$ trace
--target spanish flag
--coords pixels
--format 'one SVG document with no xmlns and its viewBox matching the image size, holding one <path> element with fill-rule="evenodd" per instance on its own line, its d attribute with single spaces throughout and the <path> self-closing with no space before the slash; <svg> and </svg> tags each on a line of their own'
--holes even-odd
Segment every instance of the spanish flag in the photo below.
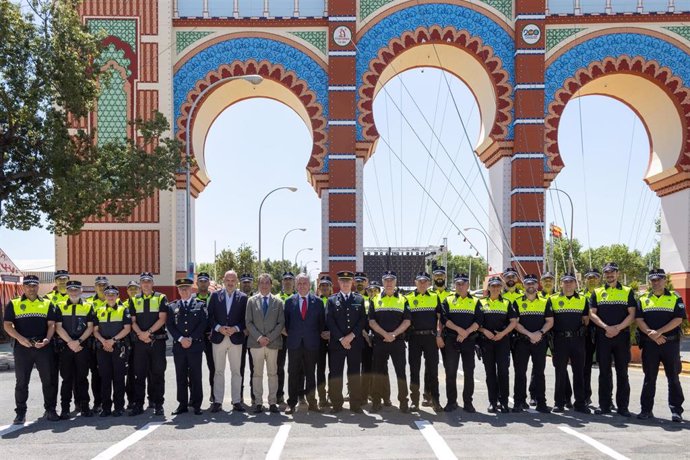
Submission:
<svg viewBox="0 0 690 460">
<path fill-rule="evenodd" d="M 553 238 L 557 238 L 559 239 L 563 237 L 563 232 L 562 228 L 559 227 L 552 223 L 551 222 L 550 227 L 551 234 Z"/>
</svg>

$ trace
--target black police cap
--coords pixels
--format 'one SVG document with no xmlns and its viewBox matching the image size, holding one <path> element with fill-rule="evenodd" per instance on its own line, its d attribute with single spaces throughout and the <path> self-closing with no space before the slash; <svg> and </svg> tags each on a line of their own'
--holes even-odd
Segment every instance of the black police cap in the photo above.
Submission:
<svg viewBox="0 0 690 460">
<path fill-rule="evenodd" d="M 55 273 L 55 279 L 64 278 L 69 278 L 69 272 L 66 270 L 57 270 Z"/>
<path fill-rule="evenodd" d="M 116 286 L 112 285 L 109 285 L 105 287 L 104 292 L 106 294 L 119 294 L 119 290 Z"/>
<path fill-rule="evenodd" d="M 419 281 L 422 280 L 430 280 L 430 276 L 427 272 L 421 271 L 422 272 L 418 272 L 415 278 L 415 280 Z"/>
<path fill-rule="evenodd" d="M 555 279 L 555 278 L 554 274 L 548 271 L 546 272 L 544 272 L 541 277 L 542 280 L 547 279 Z M 535 275 L 530 275 L 533 276 Z M 526 281 L 526 276 L 525 279 Z"/>
<path fill-rule="evenodd" d="M 536 275 L 534 274 L 526 274 L 523 279 L 523 283 L 537 283 L 538 281 L 538 279 Z"/>
<path fill-rule="evenodd" d="M 197 280 L 200 281 L 210 281 L 210 275 L 206 272 L 199 272 L 197 275 Z"/>
<path fill-rule="evenodd" d="M 319 280 L 319 284 L 327 284 L 332 285 L 332 280 L 330 276 L 328 275 L 323 275 Z"/>
<path fill-rule="evenodd" d="M 561 276 L 561 281 L 575 281 L 576 279 L 575 273 L 567 272 Z"/>
<path fill-rule="evenodd" d="M 243 282 L 253 282 L 254 280 L 253 275 L 249 273 L 243 273 L 240 277 L 240 281 Z"/>
<path fill-rule="evenodd" d="M 82 289 L 82 283 L 79 281 L 75 280 L 71 280 L 66 283 L 66 288 L 69 289 Z"/>
<path fill-rule="evenodd" d="M 26 285 L 37 285 L 40 283 L 39 278 L 35 275 L 25 275 L 23 279 L 23 284 Z"/>
<path fill-rule="evenodd" d="M 467 274 L 463 273 L 456 273 L 454 277 L 454 282 L 467 282 L 469 281 L 469 277 Z"/>
<path fill-rule="evenodd" d="M 292 272 L 288 271 L 287 271 L 283 273 L 282 278 L 283 280 L 290 279 L 294 279 L 294 275 Z"/>
<path fill-rule="evenodd" d="M 617 263 L 613 262 L 609 262 L 605 264 L 602 271 L 604 272 L 611 271 L 618 271 L 619 269 L 619 267 Z"/>
<path fill-rule="evenodd" d="M 655 268 L 651 270 L 650 270 L 648 274 L 648 276 L 649 280 L 664 279 L 666 278 L 666 273 L 664 269 L 659 268 Z"/>
<path fill-rule="evenodd" d="M 95 279 L 95 284 L 98 285 L 108 285 L 109 283 L 109 281 L 107 277 L 105 276 L 97 276 Z"/>
<path fill-rule="evenodd" d="M 437 266 L 432 270 L 432 274 L 441 274 L 445 275 L 446 273 L 446 268 L 443 266 Z"/>
<path fill-rule="evenodd" d="M 355 281 L 366 281 L 368 278 L 367 274 L 363 272 L 356 272 L 355 271 L 354 276 Z"/>
<path fill-rule="evenodd" d="M 344 279 L 342 280 L 349 279 L 353 279 L 355 275 L 353 272 L 349 271 L 338 271 L 337 274 L 338 279 Z"/>
<path fill-rule="evenodd" d="M 501 277 L 497 276 L 493 276 L 488 279 L 488 284 L 489 286 L 494 285 L 502 285 L 503 283 Z"/>
<path fill-rule="evenodd" d="M 397 279 L 397 275 L 395 271 L 389 270 L 385 270 L 382 276 L 382 279 Z"/>
<path fill-rule="evenodd" d="M 175 281 L 175 285 L 178 287 L 183 286 L 192 286 L 194 283 L 192 279 L 188 278 L 180 278 Z"/>
<path fill-rule="evenodd" d="M 153 274 L 150 272 L 142 272 L 140 276 L 140 281 L 153 281 Z"/>
<path fill-rule="evenodd" d="M 585 274 L 585 278 L 595 277 L 600 278 L 601 276 L 601 274 L 597 268 L 590 268 Z"/>
<path fill-rule="evenodd" d="M 374 280 L 369 283 L 369 288 L 376 288 L 381 289 L 381 283 L 375 280 Z"/>
<path fill-rule="evenodd" d="M 132 280 L 128 282 L 127 287 L 127 288 L 132 287 L 140 287 L 139 283 L 133 280 Z"/>
<path fill-rule="evenodd" d="M 513 268 L 511 267 L 507 267 L 503 272 L 503 276 L 507 276 L 511 275 L 518 276 L 518 272 Z"/>
</svg>

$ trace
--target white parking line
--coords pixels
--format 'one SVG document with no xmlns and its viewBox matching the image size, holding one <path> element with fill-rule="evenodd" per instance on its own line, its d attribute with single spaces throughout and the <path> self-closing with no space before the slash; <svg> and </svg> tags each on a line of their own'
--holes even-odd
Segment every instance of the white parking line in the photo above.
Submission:
<svg viewBox="0 0 690 460">
<path fill-rule="evenodd" d="M 91 460 L 110 460 L 130 446 L 142 439 L 166 422 L 161 421 L 159 422 L 151 422 L 145 425 L 129 436 L 105 450 Z"/>
<path fill-rule="evenodd" d="M 420 431 L 438 459 L 444 460 L 457 459 L 457 458 L 444 440 L 433 427 L 431 423 L 425 420 L 421 421 L 415 421 L 416 426 Z"/>
<path fill-rule="evenodd" d="M 619 460 L 629 460 L 629 458 L 619 453 L 598 441 L 597 441 L 590 437 L 574 430 L 569 427 L 564 427 L 562 426 L 558 428 L 564 432 L 580 439 L 586 443 L 612 458 Z"/>
<path fill-rule="evenodd" d="M 30 421 L 32 422 L 27 422 L 23 424 L 14 424 L 10 425 L 0 426 L 0 437 L 4 437 L 4 436 L 24 428 L 29 426 L 35 423 L 35 421 Z"/>
<path fill-rule="evenodd" d="M 288 438 L 289 432 L 291 428 L 291 424 L 289 425 L 282 425 L 279 429 L 266 456 L 266 460 L 278 460 L 280 457 L 283 449 Z"/>
</svg>

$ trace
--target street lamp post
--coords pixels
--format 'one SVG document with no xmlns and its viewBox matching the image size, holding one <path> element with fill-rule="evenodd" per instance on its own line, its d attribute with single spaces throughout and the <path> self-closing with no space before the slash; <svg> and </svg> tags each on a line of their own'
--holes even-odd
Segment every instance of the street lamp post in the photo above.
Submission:
<svg viewBox="0 0 690 460">
<path fill-rule="evenodd" d="M 565 195 L 569 201 L 571 209 L 570 231 L 569 238 L 569 256 L 572 270 L 575 271 L 574 265 L 573 254 L 573 238 L 574 216 L 574 208 L 572 199 L 568 193 L 561 189 L 555 188 L 551 188 L 548 190 L 559 192 Z"/>
<path fill-rule="evenodd" d="M 318 260 L 312 260 L 310 261 L 309 261 L 303 265 L 305 270 L 306 271 L 309 264 L 314 263 L 318 263 Z"/>
<path fill-rule="evenodd" d="M 221 79 L 215 82 L 203 90 L 194 101 L 188 114 L 186 122 L 185 141 L 186 180 L 186 199 L 185 203 L 186 233 L 186 271 L 189 272 L 191 268 L 192 251 L 191 248 L 191 236 L 192 232 L 191 227 L 191 153 L 190 136 L 191 122 L 198 103 L 203 100 L 206 94 L 213 89 L 222 84 L 235 80 L 243 80 L 255 85 L 259 85 L 264 79 L 259 75 L 244 75 L 242 76 L 233 76 Z"/>
<path fill-rule="evenodd" d="M 466 232 L 470 230 L 474 230 L 480 232 L 483 236 L 485 240 L 486 244 L 486 260 L 488 272 L 489 274 L 491 271 L 491 267 L 489 263 L 489 250 L 488 237 L 484 231 L 478 228 L 474 227 L 469 227 L 462 229 Z"/>
<path fill-rule="evenodd" d="M 261 269 L 262 263 L 261 249 L 262 247 L 261 240 L 261 236 L 262 208 L 264 203 L 269 196 L 275 192 L 283 189 L 288 190 L 292 192 L 296 192 L 298 188 L 294 187 L 290 187 L 284 186 L 282 187 L 278 187 L 272 190 L 265 195 L 260 204 L 259 211 L 259 218 L 258 227 L 259 225 L 258 233 L 259 231 L 258 240 L 258 263 L 259 269 Z"/>
<path fill-rule="evenodd" d="M 294 265 L 297 265 L 298 255 L 304 251 L 311 251 L 314 249 L 312 248 L 303 248 L 296 252 L 294 261 Z"/>
<path fill-rule="evenodd" d="M 281 260 L 285 260 L 285 253 L 284 249 L 286 237 L 292 232 L 295 231 L 300 231 L 305 232 L 307 228 L 293 228 L 285 233 L 283 238 L 282 241 Z"/>
</svg>

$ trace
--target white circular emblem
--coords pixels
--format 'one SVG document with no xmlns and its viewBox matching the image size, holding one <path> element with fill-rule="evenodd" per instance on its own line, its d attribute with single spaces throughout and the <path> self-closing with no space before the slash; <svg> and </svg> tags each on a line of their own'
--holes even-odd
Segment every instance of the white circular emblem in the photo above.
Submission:
<svg viewBox="0 0 690 460">
<path fill-rule="evenodd" d="M 346 26 L 339 26 L 334 30 L 333 35 L 333 39 L 335 43 L 339 46 L 344 47 L 351 43 L 352 37 L 352 31 Z"/>
<path fill-rule="evenodd" d="M 536 43 L 540 40 L 541 36 L 541 29 L 537 25 L 533 24 L 526 24 L 522 30 L 522 38 L 525 43 L 532 45 Z"/>
</svg>

